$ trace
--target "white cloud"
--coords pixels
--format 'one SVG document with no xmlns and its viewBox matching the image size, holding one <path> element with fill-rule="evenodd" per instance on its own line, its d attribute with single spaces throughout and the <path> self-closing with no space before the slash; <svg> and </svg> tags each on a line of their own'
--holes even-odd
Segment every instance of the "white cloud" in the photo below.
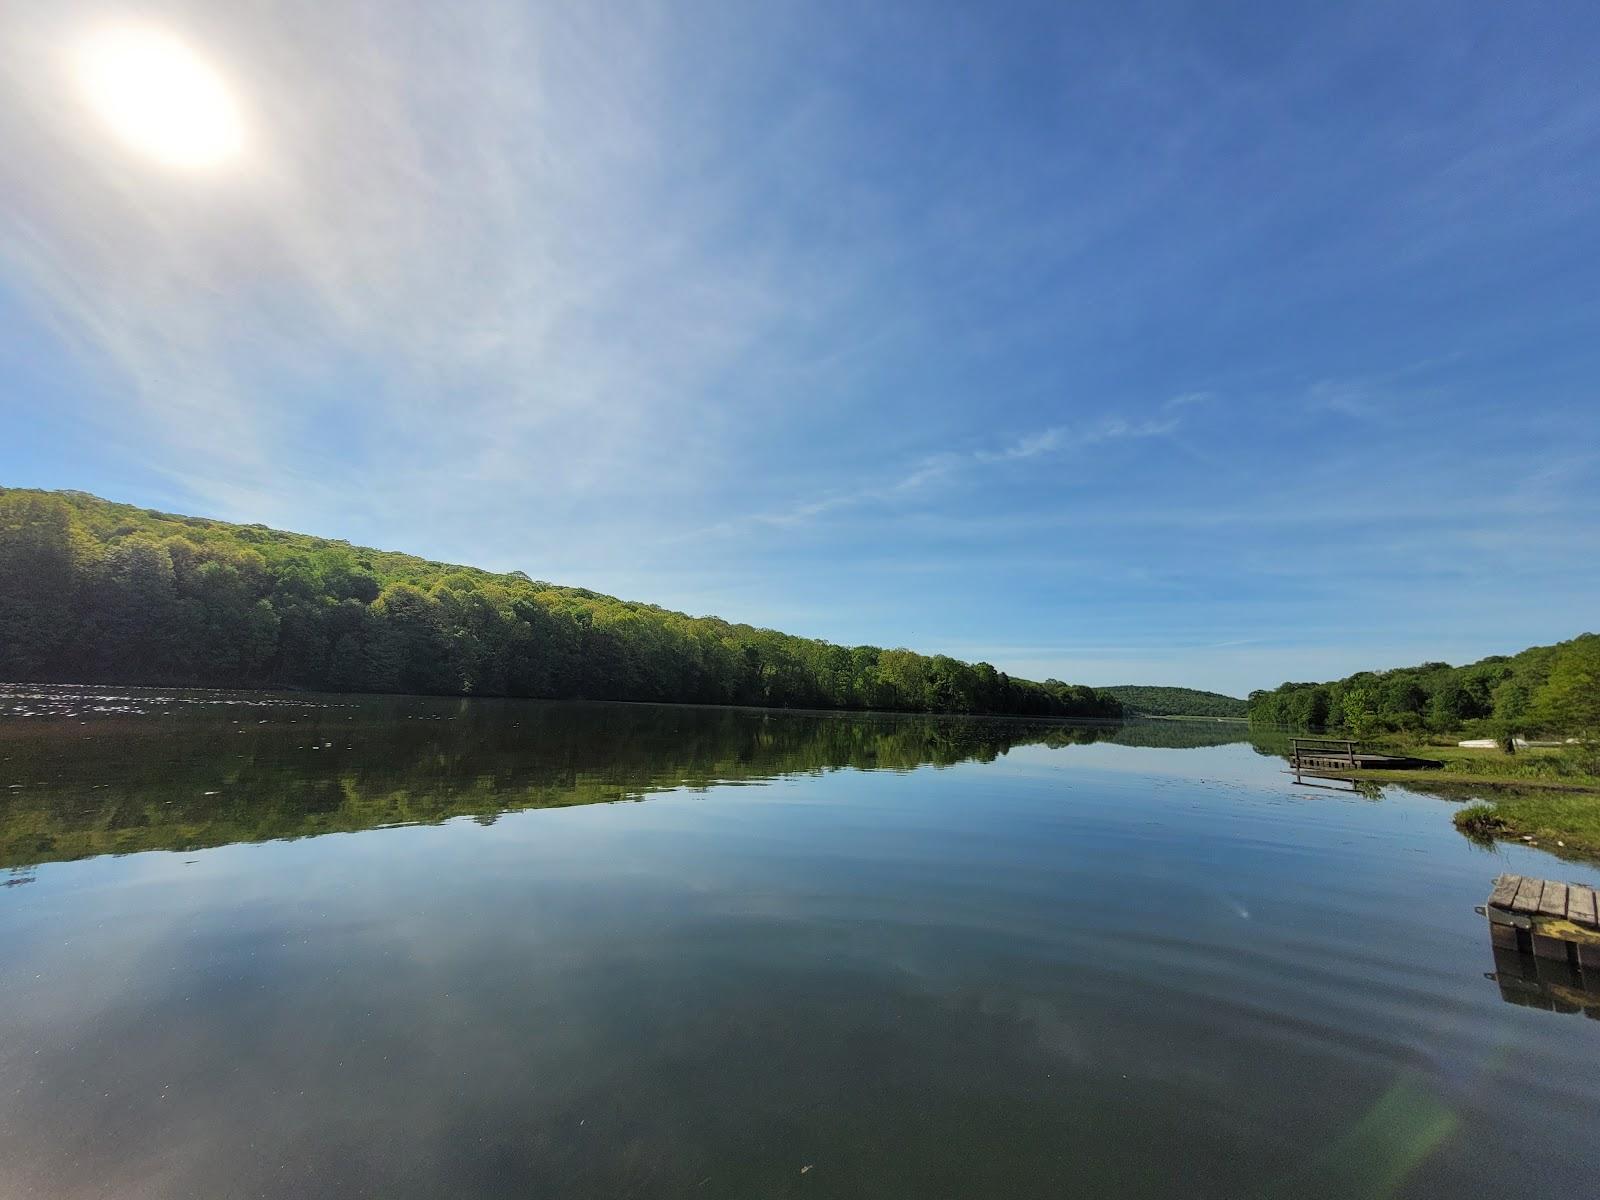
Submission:
<svg viewBox="0 0 1600 1200">
<path fill-rule="evenodd" d="M 784 527 L 802 526 L 826 515 L 875 503 L 891 503 L 925 495 L 938 484 L 949 484 L 965 473 L 1072 451 L 1114 441 L 1162 437 L 1175 432 L 1181 422 L 1178 416 L 1134 421 L 1121 418 L 1106 418 L 1080 426 L 1059 425 L 1025 434 L 999 449 L 975 448 L 930 454 L 888 483 L 871 483 L 795 504 L 775 512 L 753 514 L 747 521 L 724 522 L 715 529 L 725 533 L 748 523 Z"/>
<path fill-rule="evenodd" d="M 240 96 L 253 146 L 241 169 L 207 176 L 174 174 L 121 153 L 75 104 L 60 60 L 100 13 L 99 5 L 22 0 L 0 14 L 0 171 L 4 268 L 99 380 L 96 421 L 202 498 L 231 512 L 281 513 L 302 488 L 414 504 L 477 487 L 577 498 L 648 470 L 669 489 L 677 463 L 703 456 L 672 451 L 718 435 L 720 414 L 700 401 L 706 381 L 804 300 L 783 247 L 743 257 L 722 236 L 742 198 L 713 176 L 683 187 L 682 164 L 705 158 L 714 134 L 663 101 L 660 15 L 643 9 L 626 22 L 590 6 L 536 8 L 500 2 L 393 9 L 385 3 L 146 4 L 141 17 L 177 31 L 212 58 Z"/>
<path fill-rule="evenodd" d="M 1120 418 L 1107 418 L 1095 423 L 1079 427 L 1060 425 L 1024 435 L 1008 446 L 997 451 L 981 450 L 972 452 L 971 459 L 984 463 L 1017 461 L 1072 449 L 1084 448 L 1109 441 L 1158 437 L 1170 434 L 1178 428 L 1179 418 L 1166 418 L 1131 422 Z"/>
</svg>

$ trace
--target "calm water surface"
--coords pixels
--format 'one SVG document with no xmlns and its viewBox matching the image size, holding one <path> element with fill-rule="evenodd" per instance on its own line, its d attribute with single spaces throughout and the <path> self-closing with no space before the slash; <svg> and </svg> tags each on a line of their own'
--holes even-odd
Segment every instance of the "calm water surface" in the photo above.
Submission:
<svg viewBox="0 0 1600 1200">
<path fill-rule="evenodd" d="M 0 689 L 0 1100 L 0 1196 L 70 1197 L 1179 1197 L 1592 1196 L 1600 1165 L 1600 1022 L 1500 983 L 1479 905 L 1501 869 L 1600 883 L 1600 874 L 1518 846 L 1487 852 L 1454 832 L 1448 802 L 1391 788 L 1379 799 L 1292 787 L 1277 760 L 1215 728 L 1165 725 L 1077 731 L 1042 725 L 646 707 L 16 688 Z"/>
</svg>

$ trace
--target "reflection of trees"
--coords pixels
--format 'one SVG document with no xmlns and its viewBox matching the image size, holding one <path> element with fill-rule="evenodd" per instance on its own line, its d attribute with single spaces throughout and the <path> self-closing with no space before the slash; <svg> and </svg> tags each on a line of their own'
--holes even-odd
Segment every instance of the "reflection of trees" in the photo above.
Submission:
<svg viewBox="0 0 1600 1200">
<path fill-rule="evenodd" d="M 1250 740 L 1250 730 L 1242 722 L 1167 720 L 1131 721 L 1115 727 L 1105 740 L 1124 746 L 1158 748 L 1202 748 L 1241 743 Z"/>
<path fill-rule="evenodd" d="M 193 707 L 170 716 L 104 716 L 81 726 L 77 720 L 18 721 L 0 726 L 0 753 L 10 777 L 26 784 L 0 797 L 0 866 L 154 849 L 183 849 L 443 820 L 462 815 L 488 820 L 505 811 L 640 798 L 657 791 L 842 769 L 899 770 L 992 759 L 1023 743 L 1059 746 L 1104 740 L 1133 745 L 1207 745 L 1239 738 L 1231 729 L 1166 721 L 1081 729 L 1000 719 L 772 712 L 739 709 L 408 698 L 342 699 L 336 706 L 260 709 Z"/>
<path fill-rule="evenodd" d="M 1264 756 L 1289 758 L 1292 750 L 1292 740 L 1294 736 L 1303 735 L 1304 731 L 1288 726 L 1260 726 L 1252 724 L 1248 729 L 1247 739 L 1256 753 Z"/>
</svg>

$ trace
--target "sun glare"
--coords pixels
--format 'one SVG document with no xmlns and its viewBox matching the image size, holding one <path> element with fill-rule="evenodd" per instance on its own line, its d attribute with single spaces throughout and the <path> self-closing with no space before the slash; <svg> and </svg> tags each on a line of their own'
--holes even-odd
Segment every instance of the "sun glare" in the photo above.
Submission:
<svg viewBox="0 0 1600 1200">
<path fill-rule="evenodd" d="M 134 150 L 169 166 L 192 169 L 214 168 L 238 156 L 244 144 L 244 128 L 239 109 L 222 77 L 197 53 L 177 38 L 158 31 L 134 28 L 114 28 L 97 32 L 80 43 L 75 60 L 77 78 L 90 105 L 121 141 Z"/>
</svg>

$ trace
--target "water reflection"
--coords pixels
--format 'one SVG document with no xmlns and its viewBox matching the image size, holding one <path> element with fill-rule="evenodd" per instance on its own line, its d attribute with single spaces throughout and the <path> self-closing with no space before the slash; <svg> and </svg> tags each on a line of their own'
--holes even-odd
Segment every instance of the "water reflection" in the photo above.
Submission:
<svg viewBox="0 0 1600 1200">
<path fill-rule="evenodd" d="M 449 1197 L 790 1196 L 919 1200 L 932 1196 L 1179 1198 L 1582 1195 L 1592 1181 L 1600 1026 L 1504 1004 L 1488 984 L 1478 902 L 1497 868 L 1536 873 L 1523 846 L 1489 854 L 1455 835 L 1443 806 L 1394 788 L 1383 804 L 1299 789 L 1231 729 L 1178 724 L 1070 729 L 1050 725 L 637 707 L 307 698 L 262 708 L 108 694 L 0 723 L 4 826 L 17 884 L 0 897 L 0 1194 L 135 1199 L 189 1195 Z M 88 857 L 104 850 L 202 846 L 205 852 Z M 408 826 L 360 836 L 306 836 L 389 824 Z M 1531 1183 L 1521 1155 L 1549 1146 Z"/>
<path fill-rule="evenodd" d="M 0 866 L 12 867 L 153 849 L 179 850 L 473 817 L 488 822 L 509 811 L 639 799 L 656 792 L 841 770 L 895 770 L 992 760 L 1022 745 L 1062 747 L 1105 741 L 1121 745 L 1180 748 L 1226 744 L 1244 737 L 1238 724 L 1150 722 L 1074 727 L 1042 722 L 870 714 L 786 713 L 681 706 L 545 703 L 535 701 L 284 696 L 226 692 L 12 687 L 0 692 Z"/>
<path fill-rule="evenodd" d="M 1499 946 L 1491 946 L 1496 970 L 1486 973 L 1487 978 L 1497 983 L 1502 1000 L 1509 1004 L 1561 1013 L 1580 1013 L 1591 1019 L 1600 1020 L 1600 971 L 1585 971 L 1582 967 Z"/>
<path fill-rule="evenodd" d="M 1291 782 L 1294 787 L 1305 789 L 1329 791 L 1347 795 L 1356 795 L 1368 800 L 1380 800 L 1383 795 L 1383 785 L 1365 780 L 1329 778 L 1325 779 L 1296 775 Z"/>
</svg>

